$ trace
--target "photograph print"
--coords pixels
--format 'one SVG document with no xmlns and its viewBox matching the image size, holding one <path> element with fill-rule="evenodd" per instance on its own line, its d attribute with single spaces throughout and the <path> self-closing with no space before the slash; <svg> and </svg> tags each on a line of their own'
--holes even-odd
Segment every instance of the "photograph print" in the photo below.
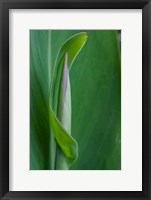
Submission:
<svg viewBox="0 0 151 200">
<path fill-rule="evenodd" d="M 121 170 L 121 44 L 121 30 L 30 30 L 30 122 L 30 170 Z"/>
</svg>

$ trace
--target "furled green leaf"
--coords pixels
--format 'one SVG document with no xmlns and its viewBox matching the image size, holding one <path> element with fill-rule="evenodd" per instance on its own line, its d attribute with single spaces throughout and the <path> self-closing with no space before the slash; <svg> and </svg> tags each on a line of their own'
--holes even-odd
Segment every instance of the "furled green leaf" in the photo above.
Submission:
<svg viewBox="0 0 151 200">
<path fill-rule="evenodd" d="M 58 102 L 58 98 L 60 86 L 60 81 L 62 73 L 63 65 L 65 54 L 67 51 L 68 53 L 68 67 L 70 71 L 70 69 L 72 64 L 75 58 L 82 48 L 85 43 L 87 39 L 87 35 L 84 31 L 83 33 L 79 33 L 73 36 L 65 42 L 61 48 L 60 48 L 56 61 L 53 76 L 51 88 L 50 93 L 50 99 L 53 109 L 55 113 L 56 114 L 57 114 Z M 53 99 L 52 97 L 53 95 Z"/>
<path fill-rule="evenodd" d="M 56 137 L 57 142 L 61 148 L 61 149 L 66 157 L 66 160 L 69 165 L 73 164 L 71 163 L 73 162 L 77 159 L 78 153 L 78 147 L 76 142 L 72 137 L 72 136 L 68 134 L 62 126 L 59 121 L 56 117 L 51 108 L 50 106 L 50 120 L 52 129 L 54 134 L 55 134 L 55 139 Z"/>
<path fill-rule="evenodd" d="M 70 82 L 68 70 L 68 53 L 67 51 L 65 57 L 64 66 L 62 72 L 62 74 L 60 86 L 59 96 L 58 103 L 59 103 L 58 108 L 58 118 L 64 128 L 68 133 L 69 134 L 71 134 L 71 97 L 70 86 Z M 59 146 L 57 147 L 56 158 L 56 164 L 55 169 L 68 169 L 69 167 L 69 166 L 66 160 L 66 157 Z M 78 148 L 77 150 L 77 154 L 78 156 Z M 74 158 L 76 159 L 77 156 Z"/>
<path fill-rule="evenodd" d="M 86 33 L 80 33 L 76 35 L 75 35 L 65 42 L 61 48 L 57 57 L 55 69 L 52 81 L 52 85 L 50 93 L 50 99 L 52 107 L 53 110 L 56 116 L 60 121 L 62 125 L 68 132 L 68 134 L 71 134 L 71 103 L 70 84 L 69 77 L 68 68 L 71 68 L 73 61 L 83 46 L 86 41 L 87 37 Z M 66 163 L 66 159 L 64 155 L 63 153 L 62 155 L 62 147 L 57 145 L 56 146 L 56 158 L 55 169 L 67 169 L 68 167 L 68 163 Z M 56 131 L 58 132 L 59 131 L 54 128 L 51 132 L 53 133 L 50 133 L 55 135 L 56 138 Z M 69 143 L 63 143 L 65 144 L 63 145 L 68 147 Z M 78 155 L 78 150 L 76 150 L 76 151 Z M 55 148 L 54 145 L 53 143 L 53 148 Z M 77 157 L 76 155 L 75 160 Z M 58 136 L 59 138 L 59 133 Z"/>
<path fill-rule="evenodd" d="M 58 101 L 58 111 L 57 115 L 59 120 L 66 131 L 70 134 L 71 134 L 71 96 L 70 81 L 68 67 L 68 53 L 67 51 L 65 56 L 64 63 L 62 74 L 60 82 L 59 98 Z"/>
</svg>

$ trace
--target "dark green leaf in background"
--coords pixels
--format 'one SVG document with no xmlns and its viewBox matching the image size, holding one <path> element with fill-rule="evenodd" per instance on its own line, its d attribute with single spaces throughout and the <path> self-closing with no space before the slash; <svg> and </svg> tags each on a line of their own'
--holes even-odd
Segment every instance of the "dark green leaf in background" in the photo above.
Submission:
<svg viewBox="0 0 151 200">
<path fill-rule="evenodd" d="M 30 31 L 30 169 L 50 169 L 50 134 L 49 111 L 49 77 L 50 73 L 49 69 L 50 63 L 50 50 L 50 33 L 47 31 Z"/>
</svg>

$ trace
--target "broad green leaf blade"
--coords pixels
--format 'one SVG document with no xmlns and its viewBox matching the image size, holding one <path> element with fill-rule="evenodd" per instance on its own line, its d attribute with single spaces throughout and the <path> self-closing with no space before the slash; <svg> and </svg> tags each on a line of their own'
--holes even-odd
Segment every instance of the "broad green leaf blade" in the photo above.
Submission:
<svg viewBox="0 0 151 200">
<path fill-rule="evenodd" d="M 52 31 L 52 45 L 53 51 L 52 58 L 52 62 L 55 63 L 56 55 L 60 48 L 63 42 L 73 35 L 82 31 L 88 33 L 88 39 L 84 47 L 74 62 L 70 71 L 70 80 L 72 91 L 72 135 L 76 140 L 78 144 L 78 160 L 72 165 L 70 169 L 77 170 L 116 170 L 121 169 L 121 91 L 121 80 L 120 59 L 120 55 L 117 40 L 117 30 L 63 30 L 61 31 Z"/>
<path fill-rule="evenodd" d="M 76 142 L 72 137 L 72 136 L 68 134 L 64 128 L 62 126 L 52 110 L 51 105 L 50 107 L 50 121 L 53 132 L 55 135 L 55 137 L 62 151 L 66 157 L 67 164 L 70 166 L 77 158 L 78 154 L 78 147 Z"/>
<path fill-rule="evenodd" d="M 104 30 L 100 31 L 88 31 L 89 38 L 85 47 L 74 63 L 70 75 L 72 94 L 72 126 L 73 136 L 77 141 L 79 148 L 79 154 L 77 162 L 71 167 L 71 169 L 88 170 L 116 170 L 121 169 L 121 80 L 120 57 L 116 31 L 112 30 Z"/>
<path fill-rule="evenodd" d="M 51 160 L 50 155 L 50 131 L 49 108 L 49 101 L 48 103 L 49 95 L 49 85 L 50 75 L 51 75 L 49 66 L 50 66 L 50 31 L 37 31 L 31 30 L 30 33 L 30 169 L 36 170 L 43 169 L 51 169 L 50 164 Z"/>
</svg>

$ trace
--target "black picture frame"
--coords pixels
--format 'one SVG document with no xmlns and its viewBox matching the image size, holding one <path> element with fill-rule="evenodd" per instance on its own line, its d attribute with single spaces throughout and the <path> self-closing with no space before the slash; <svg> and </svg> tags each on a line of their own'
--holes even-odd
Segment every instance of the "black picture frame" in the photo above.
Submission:
<svg viewBox="0 0 151 200">
<path fill-rule="evenodd" d="M 58 0 L 0 0 L 0 15 L 1 13 L 0 22 L 0 73 L 0 120 L 0 187 L 0 195 L 1 199 L 63 199 L 68 198 L 73 199 L 81 199 L 86 198 L 93 199 L 97 198 L 110 200 L 111 199 L 127 199 L 144 200 L 151 199 L 151 168 L 150 170 L 151 162 L 151 129 L 149 121 L 150 117 L 151 109 L 151 94 L 150 90 L 151 86 L 150 54 L 151 42 L 151 2 L 148 0 L 62 0 L 64 1 Z M 114 192 L 110 191 L 109 192 L 99 191 L 96 192 L 92 191 L 85 192 L 87 191 L 76 192 L 66 191 L 62 192 L 60 191 L 56 192 L 50 191 L 44 192 L 38 191 L 24 191 L 20 192 L 14 191 L 9 191 L 9 9 L 93 9 L 142 9 L 142 59 L 142 103 L 142 120 L 142 126 L 143 124 L 142 133 L 143 162 L 142 171 L 142 184 L 143 188 L 142 191 L 118 191 Z"/>
</svg>

